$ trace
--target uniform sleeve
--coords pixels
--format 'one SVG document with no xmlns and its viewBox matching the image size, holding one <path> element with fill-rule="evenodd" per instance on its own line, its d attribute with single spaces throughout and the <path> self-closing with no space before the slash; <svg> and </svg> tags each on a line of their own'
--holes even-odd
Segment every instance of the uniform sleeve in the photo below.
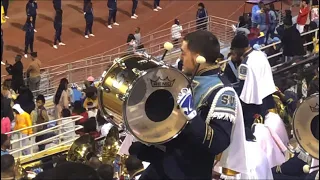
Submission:
<svg viewBox="0 0 320 180">
<path fill-rule="evenodd" d="M 129 149 L 129 154 L 135 156 L 142 161 L 151 162 L 149 163 L 156 162 L 163 157 L 164 153 L 164 152 L 154 146 L 148 146 L 139 142 L 133 142 Z"/>
<path fill-rule="evenodd" d="M 204 148 L 214 155 L 216 155 L 222 152 L 229 146 L 232 128 L 235 120 L 236 104 L 235 99 L 236 93 L 233 91 L 226 91 L 222 89 L 217 94 L 212 92 L 208 99 L 208 102 L 214 102 L 210 106 L 209 110 L 202 110 L 191 122 L 186 129 L 187 132 L 193 134 L 194 140 Z M 210 117 L 210 123 L 206 123 L 204 118 L 208 116 Z M 214 111 L 210 110 L 211 109 L 214 109 Z"/>
</svg>

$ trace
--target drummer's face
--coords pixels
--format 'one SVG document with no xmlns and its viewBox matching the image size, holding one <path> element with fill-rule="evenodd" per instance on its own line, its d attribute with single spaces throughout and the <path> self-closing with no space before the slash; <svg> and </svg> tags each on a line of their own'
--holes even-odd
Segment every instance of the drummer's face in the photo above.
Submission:
<svg viewBox="0 0 320 180">
<path fill-rule="evenodd" d="M 188 48 L 188 43 L 185 41 L 183 41 L 181 47 L 181 55 L 180 59 L 181 58 L 183 62 L 183 72 L 187 74 L 192 73 L 194 69 L 196 64 L 195 62 L 195 58 L 197 55 L 191 52 Z"/>
</svg>

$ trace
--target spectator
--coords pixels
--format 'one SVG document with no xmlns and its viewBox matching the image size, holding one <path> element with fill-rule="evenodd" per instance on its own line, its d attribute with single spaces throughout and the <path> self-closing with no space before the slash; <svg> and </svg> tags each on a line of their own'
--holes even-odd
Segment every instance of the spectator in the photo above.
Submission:
<svg viewBox="0 0 320 180">
<path fill-rule="evenodd" d="M 302 0 L 300 5 L 300 9 L 299 14 L 297 20 L 297 27 L 296 27 L 300 33 L 303 33 L 304 32 L 304 28 L 307 22 L 308 18 L 308 17 L 310 10 L 308 6 L 309 2 L 309 0 Z"/>
<path fill-rule="evenodd" d="M 203 3 L 199 3 L 198 6 L 198 8 L 196 16 L 196 22 L 197 30 L 207 30 L 208 14 Z"/>
<path fill-rule="evenodd" d="M 299 32 L 296 27 L 292 26 L 292 19 L 290 19 L 286 18 L 284 21 L 284 26 L 285 28 L 283 36 L 281 40 L 283 48 L 283 56 L 285 57 L 285 61 L 289 61 L 300 57 L 304 55 L 305 55 L 303 44 L 303 40 Z"/>
<path fill-rule="evenodd" d="M 19 94 L 16 100 L 15 99 L 15 104 L 20 104 L 21 108 L 30 115 L 31 113 L 35 108 L 34 97 L 32 93 L 29 88 L 25 86 L 21 86 L 19 92 Z"/>
<path fill-rule="evenodd" d="M 92 30 L 94 17 L 93 12 L 92 2 L 88 2 L 85 9 L 84 14 L 85 19 L 86 23 L 85 34 L 85 38 L 94 37 L 93 31 Z"/>
<path fill-rule="evenodd" d="M 92 117 L 88 119 L 84 124 L 84 131 L 85 133 L 90 135 L 91 137 L 96 138 L 100 137 L 100 133 L 98 132 L 96 128 L 97 126 L 96 118 L 94 117 Z"/>
<path fill-rule="evenodd" d="M 11 89 L 11 79 L 6 79 L 8 80 L 4 80 L 4 81 L 1 88 L 1 92 L 3 96 L 11 100 L 11 101 L 16 99 L 17 98 L 17 94 Z"/>
<path fill-rule="evenodd" d="M 319 0 L 312 0 L 311 16 L 311 19 L 310 20 L 315 22 L 317 25 L 318 27 L 319 25 Z"/>
<path fill-rule="evenodd" d="M 13 111 L 16 115 L 15 116 L 15 123 L 14 130 L 18 130 L 32 126 L 32 123 L 30 115 L 23 110 L 18 103 L 13 106 Z M 21 135 L 21 138 L 23 138 L 33 134 L 32 128 L 30 128 L 20 131 Z M 29 145 L 29 139 L 26 139 L 22 140 L 22 146 L 21 148 Z M 22 150 L 22 155 L 26 155 L 30 154 L 30 150 L 29 148 L 27 149 Z"/>
<path fill-rule="evenodd" d="M 31 55 L 32 62 L 29 65 L 28 70 L 27 68 L 28 84 L 29 88 L 32 92 L 37 91 L 39 90 L 41 78 L 40 70 L 41 66 L 41 62 L 37 57 L 37 52 L 32 52 Z M 38 93 L 40 92 L 36 92 L 36 94 Z"/>
<path fill-rule="evenodd" d="M 94 82 L 95 80 L 93 76 L 90 76 L 87 78 L 88 86 L 86 86 L 86 88 L 90 86 L 95 86 Z"/>
<path fill-rule="evenodd" d="M 15 160 L 13 156 L 9 154 L 4 154 L 6 155 L 1 156 L 1 179 L 4 180 L 11 180 L 15 179 L 15 171 L 16 173 L 15 164 Z"/>
<path fill-rule="evenodd" d="M 269 26 L 268 31 L 266 35 L 266 44 L 268 43 L 269 37 L 270 36 L 272 40 L 274 38 L 275 30 L 276 27 L 278 22 L 277 21 L 277 14 L 275 10 L 274 4 L 272 2 L 269 6 L 269 12 L 268 10 L 269 16 Z"/>
<path fill-rule="evenodd" d="M 12 81 L 11 86 L 14 91 L 17 92 L 20 87 L 20 86 L 24 85 L 23 74 L 23 65 L 21 61 L 21 55 L 17 55 L 15 58 L 15 64 L 13 65 L 11 65 L 6 62 L 6 71 L 10 74 L 8 75 L 12 75 Z"/>
<path fill-rule="evenodd" d="M 260 2 L 252 7 L 252 14 L 251 19 L 252 23 L 252 27 L 256 28 L 256 26 L 257 28 L 260 21 L 260 14 L 263 12 L 261 11 L 264 7 L 264 4 L 261 0 Z"/>
<path fill-rule="evenodd" d="M 59 86 L 56 92 L 54 97 L 55 111 L 55 119 L 60 119 L 61 117 L 61 113 L 62 109 L 68 108 L 69 106 L 68 91 L 67 93 L 68 87 L 68 80 L 65 78 L 61 78 Z"/>
<path fill-rule="evenodd" d="M 172 40 L 174 46 L 178 46 L 179 42 L 179 39 L 181 39 L 181 34 L 183 30 L 178 19 L 176 19 L 175 18 L 174 23 L 171 28 L 171 32 Z"/>
<path fill-rule="evenodd" d="M 82 99 L 82 93 L 79 89 L 77 85 L 78 84 L 72 83 L 71 86 L 71 90 L 70 101 L 73 107 L 75 105 L 73 104 L 77 101 L 81 101 Z"/>
<path fill-rule="evenodd" d="M 37 2 L 34 0 L 28 0 L 27 4 L 26 5 L 26 13 L 27 17 L 31 16 L 33 20 L 32 23 L 34 28 L 34 32 L 37 32 L 35 28 L 36 27 L 35 25 L 37 14 L 37 7 L 38 9 Z"/>
<path fill-rule="evenodd" d="M 160 6 L 160 0 L 154 0 L 154 7 L 153 5 L 154 9 L 153 10 L 157 12 L 157 11 L 162 9 Z"/>
<path fill-rule="evenodd" d="M 32 16 L 28 16 L 27 19 L 27 20 L 23 28 L 23 29 L 25 32 L 25 42 L 24 57 L 27 58 L 28 56 L 27 54 L 28 52 L 29 47 L 32 54 L 34 51 L 33 47 L 34 43 L 34 33 L 33 18 Z"/>
<path fill-rule="evenodd" d="M 5 134 L 6 133 L 10 132 L 11 130 L 11 121 L 9 117 L 10 115 L 8 114 L 11 114 L 13 115 L 12 109 L 11 112 L 8 112 L 9 108 L 4 106 L 9 106 L 11 110 L 10 102 L 9 104 L 7 103 L 11 101 L 8 101 L 1 93 L 1 108 L 2 106 L 1 111 L 1 133 Z"/>
<path fill-rule="evenodd" d="M 137 157 L 130 155 L 125 161 L 125 165 L 129 174 L 131 179 L 134 180 L 138 180 L 143 172 L 144 171 L 144 167 L 142 161 L 137 158 Z"/>
<path fill-rule="evenodd" d="M 102 164 L 98 169 L 97 171 L 99 175 L 101 180 L 113 180 L 114 173 L 114 169 L 111 165 L 107 164 Z"/>
<path fill-rule="evenodd" d="M 65 162 L 61 164 L 60 164 L 54 168 L 43 172 L 39 174 L 33 179 L 36 180 L 45 180 L 43 179 L 50 180 L 55 180 L 60 179 L 60 180 L 64 179 L 73 180 L 79 180 L 83 179 L 90 180 L 98 180 L 99 178 L 98 173 L 94 169 L 87 165 L 81 163 L 71 162 Z"/>
<path fill-rule="evenodd" d="M 1 96 L 1 115 L 2 119 L 4 118 L 8 118 L 10 122 L 14 120 L 13 112 L 11 104 L 12 101 L 9 98 L 5 97 L 2 93 Z"/>
<path fill-rule="evenodd" d="M 314 33 L 310 33 L 312 34 L 308 34 L 304 37 L 306 38 L 306 42 L 305 43 L 311 42 L 315 42 L 313 44 L 307 45 L 307 51 L 310 53 L 317 53 L 318 51 L 318 39 L 316 38 Z M 314 30 L 318 28 L 316 23 L 312 21 L 311 21 L 308 28 L 310 32 L 311 31 Z"/>
<path fill-rule="evenodd" d="M 61 9 L 57 9 L 59 10 L 56 10 L 56 14 L 54 20 L 54 26 L 55 32 L 54 43 L 53 48 L 58 49 L 57 42 L 57 41 L 59 42 L 59 46 L 63 46 L 66 45 L 66 44 L 62 42 L 61 38 L 62 30 L 62 15 L 63 11 Z M 61 0 L 54 0 L 54 2 L 56 1 L 60 1 L 60 7 L 61 5 Z"/>
<path fill-rule="evenodd" d="M 62 130 L 61 133 L 63 133 L 67 132 L 69 133 L 64 134 L 63 137 L 64 142 L 65 140 L 69 140 L 75 136 L 75 132 L 73 132 L 75 127 L 75 123 L 74 122 L 70 122 L 71 119 L 63 119 L 61 122 L 61 124 L 65 124 L 62 126 Z M 71 117 L 71 113 L 69 109 L 65 108 L 66 109 L 62 109 L 61 113 L 61 117 L 64 118 Z M 67 131 L 71 131 L 69 132 Z"/>
<path fill-rule="evenodd" d="M 138 49 L 141 49 L 139 47 L 141 44 L 141 38 L 140 27 L 137 27 L 135 31 L 134 37 L 135 37 L 136 42 L 138 46 Z"/>
<path fill-rule="evenodd" d="M 9 154 L 8 149 L 10 149 L 11 144 L 10 143 L 10 139 L 8 135 L 1 133 L 1 158 L 2 160 L 2 156 L 6 154 Z"/>
<path fill-rule="evenodd" d="M 5 19 L 9 19 L 8 14 L 8 12 L 9 0 L 1 0 L 1 4 L 3 5 L 4 11 Z"/>
<path fill-rule="evenodd" d="M 265 8 L 265 7 L 260 10 L 261 11 L 260 16 L 258 23 L 258 27 L 261 33 L 262 32 L 263 32 L 265 37 L 265 35 L 266 35 L 269 29 L 269 14 L 267 8 Z"/>
<path fill-rule="evenodd" d="M 83 105 L 85 109 L 88 109 L 88 102 L 92 102 L 93 104 L 93 106 L 98 107 L 97 89 L 98 88 L 94 87 L 90 86 L 91 87 L 86 88 L 84 91 L 86 95 L 86 98 L 83 104 Z"/>
<path fill-rule="evenodd" d="M 81 101 L 75 101 L 73 110 L 72 115 L 73 116 L 80 115 L 84 118 L 82 118 L 78 121 L 75 122 L 76 125 L 80 125 L 84 126 L 83 125 L 88 119 L 88 113 L 87 113 L 85 108 L 83 106 Z M 84 134 L 84 130 L 82 129 L 78 130 L 77 129 L 76 134 L 84 135 L 82 134 Z"/>
<path fill-rule="evenodd" d="M 129 53 L 134 52 L 136 51 L 137 47 L 138 46 L 134 35 L 133 34 L 129 34 L 127 40 L 128 48 L 127 50 Z"/>
<path fill-rule="evenodd" d="M 92 103 L 94 102 L 88 102 L 87 104 L 88 116 L 89 118 L 94 117 L 96 117 L 98 110 L 97 106 Z"/>
<path fill-rule="evenodd" d="M 40 124 L 45 123 L 49 121 L 49 119 L 46 108 L 44 107 L 45 101 L 45 97 L 42 95 L 38 95 L 36 99 L 37 109 L 36 108 L 37 113 L 36 124 Z M 35 141 L 35 142 L 39 142 L 45 140 L 46 138 L 46 134 L 42 134 L 38 136 L 36 136 Z M 36 128 L 36 132 L 39 132 L 44 130 L 48 127 L 45 125 L 41 126 L 39 126 Z M 38 144 L 39 151 L 40 151 L 44 150 L 46 145 L 44 144 L 40 144 L 39 146 Z"/>
<path fill-rule="evenodd" d="M 101 137 L 103 136 L 107 136 L 110 130 L 113 126 L 112 124 L 107 121 L 104 117 L 102 117 L 100 112 L 98 111 L 97 115 L 96 119 L 97 117 L 97 128 L 96 128 L 99 133 L 100 131 Z M 111 117 L 108 118 L 113 119 L 112 115 Z"/>
</svg>

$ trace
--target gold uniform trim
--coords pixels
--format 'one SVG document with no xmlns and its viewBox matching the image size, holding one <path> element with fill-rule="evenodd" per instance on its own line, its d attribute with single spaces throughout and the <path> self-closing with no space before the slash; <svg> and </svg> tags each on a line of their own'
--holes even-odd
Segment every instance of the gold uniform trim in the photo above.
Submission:
<svg viewBox="0 0 320 180">
<path fill-rule="evenodd" d="M 209 142 L 208 148 L 210 148 L 212 143 L 214 132 L 212 128 L 207 124 L 206 125 L 206 131 L 203 141 L 203 145 L 206 141 L 210 141 Z"/>
</svg>

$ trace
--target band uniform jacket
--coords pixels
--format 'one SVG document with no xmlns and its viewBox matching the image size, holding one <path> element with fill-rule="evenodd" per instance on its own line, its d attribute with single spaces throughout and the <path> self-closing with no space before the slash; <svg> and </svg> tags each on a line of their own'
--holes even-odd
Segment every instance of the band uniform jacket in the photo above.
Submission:
<svg viewBox="0 0 320 180">
<path fill-rule="evenodd" d="M 26 23 L 23 28 L 23 29 L 26 33 L 25 32 L 25 37 L 29 39 L 33 39 L 34 35 L 34 28 L 32 23 Z"/>
<path fill-rule="evenodd" d="M 110 11 L 111 10 L 117 10 L 117 0 L 108 0 L 107 5 Z"/>
<path fill-rule="evenodd" d="M 141 179 L 192 179 L 212 180 L 212 172 L 213 164 L 216 155 L 220 154 L 222 152 L 229 146 L 230 142 L 231 131 L 233 126 L 232 122 L 224 119 L 218 119 L 216 118 L 212 119 L 209 125 L 205 122 L 215 95 L 222 87 L 213 90 L 208 96 L 207 103 L 208 104 L 198 109 L 198 114 L 176 138 L 164 144 L 165 148 L 165 152 L 153 146 L 147 146 L 139 142 L 134 142 L 130 148 L 129 153 L 136 156 L 143 161 L 150 162 L 149 167 L 144 172 L 141 177 Z M 202 76 L 206 76 L 218 73 L 214 71 L 207 71 L 200 75 Z"/>
<path fill-rule="evenodd" d="M 27 16 L 33 16 L 37 15 L 37 10 L 38 6 L 36 2 L 31 2 L 33 3 L 28 2 L 26 5 L 26 12 Z"/>
</svg>

